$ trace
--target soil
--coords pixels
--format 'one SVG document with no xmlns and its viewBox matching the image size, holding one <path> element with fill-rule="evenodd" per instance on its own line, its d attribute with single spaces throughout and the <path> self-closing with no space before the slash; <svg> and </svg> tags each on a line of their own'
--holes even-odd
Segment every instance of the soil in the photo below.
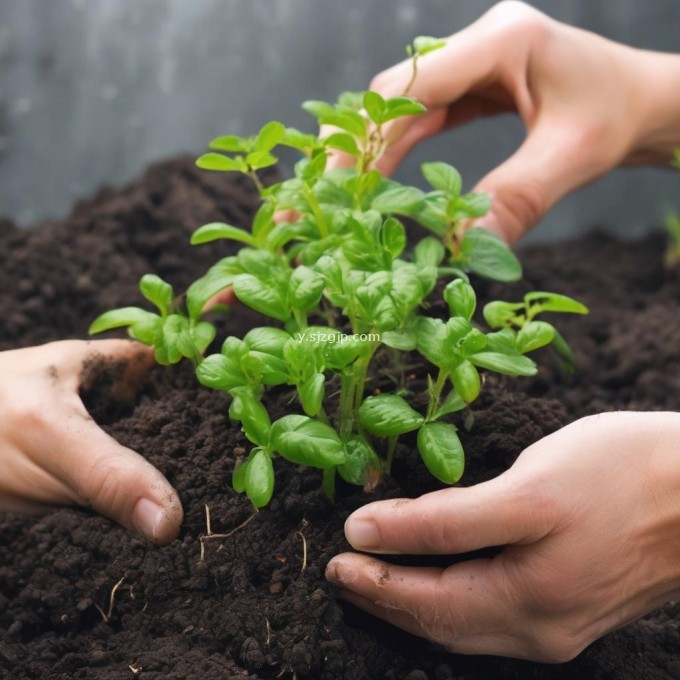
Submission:
<svg viewBox="0 0 680 680">
<path fill-rule="evenodd" d="M 415 459 L 409 439 L 400 447 L 393 475 L 373 496 L 343 485 L 334 506 L 322 496 L 319 473 L 278 462 L 275 499 L 253 518 L 249 501 L 229 488 L 230 473 L 244 437 L 226 419 L 228 398 L 197 386 L 189 367 L 153 368 L 133 404 L 115 404 L 103 379 L 83 395 L 95 419 L 122 443 L 140 452 L 163 471 L 180 494 L 186 516 L 179 538 L 165 548 L 155 548 L 104 518 L 82 509 L 59 509 L 39 518 L 0 514 L 0 678 L 164 679 L 285 678 L 422 680 L 477 679 L 542 679 L 643 680 L 680 678 L 680 605 L 670 604 L 646 618 L 602 638 L 569 663 L 554 667 L 500 658 L 455 656 L 339 603 L 322 575 L 331 556 L 348 548 L 341 528 L 350 511 L 377 497 L 416 496 L 438 487 Z M 680 313 L 680 276 L 663 273 L 663 237 L 654 234 L 632 244 L 594 234 L 578 241 L 524 250 L 525 282 L 514 286 L 486 285 L 489 293 L 508 299 L 527 288 L 559 291 L 580 298 L 592 309 L 590 317 L 562 319 L 561 326 L 577 357 L 578 369 L 573 378 L 564 375 L 548 353 L 542 356 L 540 373 L 535 379 L 487 380 L 471 432 L 462 434 L 469 461 L 464 484 L 492 477 L 508 467 L 526 446 L 582 415 L 617 409 L 680 410 Z M 151 270 L 182 289 L 229 247 L 222 243 L 191 249 L 187 236 L 202 223 L 218 220 L 244 225 L 256 206 L 249 188 L 235 179 L 196 170 L 188 158 L 152 166 L 139 180 L 120 190 L 102 189 L 93 199 L 78 204 L 68 219 L 43 223 L 31 231 L 0 220 L 0 349 L 28 346 L 66 337 L 85 337 L 89 322 L 104 309 L 138 302 L 137 280 Z M 240 334 L 258 318 L 239 309 L 222 323 L 219 332 Z M 231 535 L 205 542 L 205 562 L 200 561 L 200 537 L 206 530 L 205 505 L 210 507 L 213 531 Z M 109 619 L 107 612 L 112 589 L 122 578 Z M 280 394 L 280 413 L 288 407 Z"/>
</svg>

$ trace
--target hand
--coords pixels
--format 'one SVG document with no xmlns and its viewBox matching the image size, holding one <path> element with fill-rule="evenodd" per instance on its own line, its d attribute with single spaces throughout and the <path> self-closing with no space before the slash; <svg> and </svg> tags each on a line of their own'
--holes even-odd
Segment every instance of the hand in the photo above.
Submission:
<svg viewBox="0 0 680 680">
<path fill-rule="evenodd" d="M 458 653 L 491 654 L 553 662 L 571 660 L 593 640 L 677 597 L 680 587 L 680 413 L 613 413 L 583 418 L 527 448 L 509 471 L 488 482 L 471 487 L 442 490 L 417 499 L 375 502 L 353 513 L 345 525 L 346 536 L 355 549 L 376 553 L 455 554 L 492 546 L 507 546 L 496 558 L 470 560 L 445 569 L 392 566 L 369 556 L 348 553 L 335 557 L 327 566 L 327 578 L 339 587 L 339 597 L 412 633 L 437 642 Z"/>
<path fill-rule="evenodd" d="M 416 79 L 410 93 L 428 107 L 429 112 L 394 124 L 387 132 L 389 147 L 376 166 L 385 174 L 391 174 L 410 150 L 421 140 L 477 118 L 513 111 L 521 117 L 528 131 L 525 141 L 514 155 L 483 178 L 475 189 L 492 195 L 492 213 L 478 222 L 513 243 L 564 195 L 622 163 L 669 162 L 674 146 L 680 145 L 680 101 L 675 94 L 680 88 L 680 57 L 637 50 L 553 20 L 522 2 L 507 1 L 498 3 L 477 22 L 450 37 L 446 46 L 421 58 Z M 377 75 L 369 87 L 386 97 L 402 95 L 413 73 L 410 59 Z M 329 168 L 348 163 L 339 153 L 329 163 Z"/>
<path fill-rule="evenodd" d="M 35 513 L 53 505 L 73 504 L 89 506 L 157 543 L 164 544 L 176 537 L 183 515 L 177 494 L 162 474 L 137 453 L 120 445 L 96 425 L 87 412 L 79 395 L 87 362 L 128 362 L 119 383 L 118 389 L 128 389 L 132 380 L 153 362 L 151 351 L 139 343 L 123 340 L 53 342 L 39 347 L 0 352 L 0 470 L 0 510 Z"/>
</svg>

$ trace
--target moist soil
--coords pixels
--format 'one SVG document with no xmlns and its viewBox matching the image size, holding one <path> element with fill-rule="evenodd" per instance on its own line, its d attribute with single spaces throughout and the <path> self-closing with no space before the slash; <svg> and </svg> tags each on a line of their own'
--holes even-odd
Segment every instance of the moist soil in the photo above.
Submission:
<svg viewBox="0 0 680 680">
<path fill-rule="evenodd" d="M 226 417 L 229 397 L 197 386 L 189 366 L 152 368 L 133 403 L 120 403 L 112 397 L 110 374 L 95 382 L 83 396 L 94 418 L 120 442 L 140 452 L 162 471 L 179 492 L 186 516 L 178 539 L 162 549 L 149 544 L 106 519 L 84 509 L 59 509 L 39 518 L 0 514 L 0 678 L 164 679 L 285 678 L 422 680 L 477 679 L 676 679 L 680 677 L 680 605 L 673 604 L 594 643 L 572 662 L 553 667 L 501 658 L 459 656 L 397 630 L 337 601 L 323 574 L 330 557 L 349 548 L 343 536 L 343 521 L 356 508 L 376 498 L 419 495 L 439 487 L 415 459 L 413 442 L 406 438 L 398 451 L 393 475 L 371 494 L 342 485 L 334 506 L 320 492 L 320 474 L 277 461 L 275 500 L 243 526 L 254 513 L 248 501 L 229 487 L 231 470 L 247 443 Z M 560 327 L 574 350 L 579 369 L 569 378 L 548 352 L 539 357 L 541 369 L 535 379 L 487 379 L 471 431 L 461 433 L 468 457 L 464 485 L 491 478 L 507 468 L 525 447 L 583 415 L 612 410 L 680 410 L 680 275 L 664 273 L 662 235 L 626 244 L 595 233 L 581 240 L 524 250 L 525 282 L 511 286 L 484 283 L 485 294 L 510 299 L 528 289 L 552 290 L 574 296 L 590 306 L 591 316 L 560 319 Z M 141 302 L 136 283 L 145 272 L 156 272 L 182 290 L 230 247 L 223 242 L 191 249 L 188 234 L 208 221 L 246 225 L 256 205 L 252 190 L 238 178 L 198 171 L 186 157 L 150 167 L 139 180 L 122 189 L 102 189 L 93 199 L 79 203 L 68 218 L 24 230 L 0 219 L 0 350 L 28 346 L 65 338 L 84 338 L 90 321 L 104 309 Z M 240 307 L 219 323 L 219 336 L 242 333 L 262 320 Z M 205 561 L 200 560 L 200 536 L 206 532 L 206 505 L 210 507 L 212 530 L 229 536 L 205 542 Z M 274 416 L 290 410 L 288 393 L 272 393 Z M 426 368 L 416 365 L 407 378 L 414 392 L 422 386 Z M 110 591 L 122 577 L 108 621 Z"/>
</svg>

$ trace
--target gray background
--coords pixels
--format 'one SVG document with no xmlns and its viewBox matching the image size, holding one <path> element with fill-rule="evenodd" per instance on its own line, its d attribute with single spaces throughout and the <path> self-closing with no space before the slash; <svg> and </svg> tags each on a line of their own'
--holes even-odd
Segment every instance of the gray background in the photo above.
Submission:
<svg viewBox="0 0 680 680">
<path fill-rule="evenodd" d="M 249 132 L 273 117 L 310 131 L 312 120 L 297 107 L 307 98 L 334 99 L 339 90 L 365 88 L 372 75 L 402 58 L 404 46 L 417 34 L 448 35 L 475 19 L 495 3 L 490 0 L 0 0 L 0 214 L 27 225 L 47 216 L 64 216 L 75 199 L 88 195 L 102 183 L 118 184 L 133 178 L 148 163 L 186 150 L 197 155 L 214 135 Z M 553 210 L 532 238 L 540 240 L 561 238 L 598 224 L 630 235 L 658 222 L 665 209 L 680 205 L 680 179 L 663 170 L 620 170 L 569 197 Z M 555 17 L 636 46 L 669 51 L 678 51 L 679 0 L 549 0 L 532 3 Z M 522 139 L 522 127 L 514 118 L 506 117 L 476 123 L 424 144 L 401 169 L 399 178 L 419 182 L 418 163 L 427 159 L 447 159 L 460 169 L 469 187 L 512 151 Z"/>
</svg>

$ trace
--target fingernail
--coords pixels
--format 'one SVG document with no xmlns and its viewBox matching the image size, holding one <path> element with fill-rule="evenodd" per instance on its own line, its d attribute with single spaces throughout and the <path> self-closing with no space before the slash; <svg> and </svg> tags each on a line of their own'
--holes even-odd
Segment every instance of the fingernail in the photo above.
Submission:
<svg viewBox="0 0 680 680">
<path fill-rule="evenodd" d="M 342 569 L 340 564 L 338 560 L 333 560 L 327 565 L 325 573 L 325 578 L 332 584 L 338 586 L 342 586 Z"/>
<path fill-rule="evenodd" d="M 133 511 L 132 520 L 137 531 L 151 541 L 156 541 L 160 533 L 161 526 L 164 520 L 165 515 L 163 509 L 156 503 L 146 498 L 141 498 L 137 503 Z"/>
<path fill-rule="evenodd" d="M 350 517 L 347 521 L 345 527 L 346 538 L 353 547 L 357 549 L 370 551 L 379 548 L 380 544 L 379 532 L 376 523 L 370 519 L 356 518 Z"/>
<path fill-rule="evenodd" d="M 347 562 L 341 555 L 332 559 L 327 566 L 325 574 L 326 579 L 332 584 L 339 587 L 350 587 L 358 578 L 358 573 L 356 569 L 351 566 Z"/>
</svg>

